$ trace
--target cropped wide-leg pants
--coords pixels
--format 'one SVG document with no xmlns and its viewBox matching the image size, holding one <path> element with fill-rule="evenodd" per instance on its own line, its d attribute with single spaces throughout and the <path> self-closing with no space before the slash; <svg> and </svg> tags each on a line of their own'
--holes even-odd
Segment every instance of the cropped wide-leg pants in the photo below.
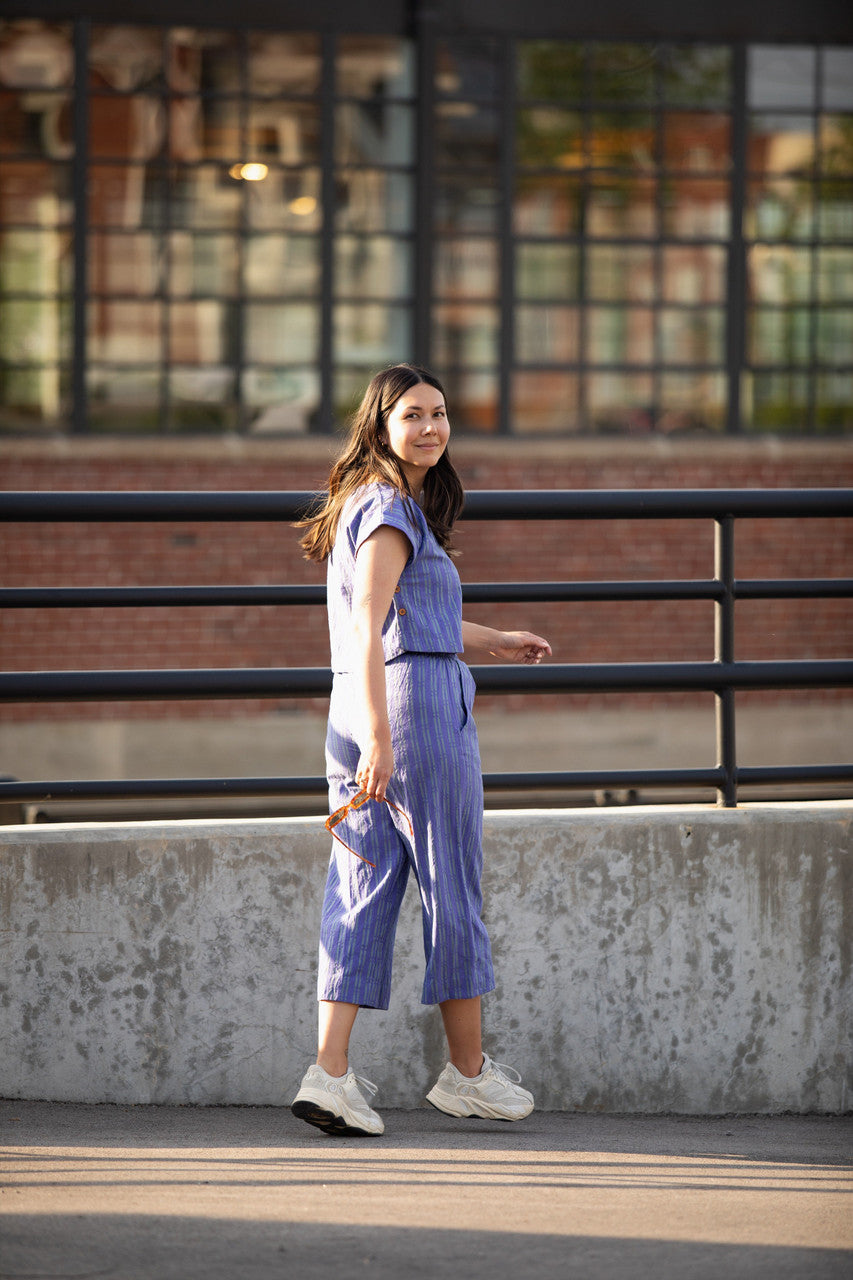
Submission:
<svg viewBox="0 0 853 1280">
<path fill-rule="evenodd" d="M 386 665 L 386 685 L 395 767 L 387 795 L 411 819 L 412 835 L 405 820 L 387 804 L 371 801 L 350 813 L 337 830 L 348 844 L 376 865 L 370 866 L 334 840 L 324 898 L 320 938 L 318 998 L 383 1009 L 389 1006 L 395 930 L 410 871 L 415 875 L 421 899 L 425 964 L 422 1003 L 482 995 L 495 988 L 489 940 L 481 915 L 483 790 L 478 740 L 472 714 L 475 685 L 467 666 L 454 655 L 404 654 Z M 358 792 L 355 776 L 360 753 L 355 722 L 362 702 L 352 674 L 334 675 L 326 747 L 330 808 L 338 809 Z"/>
</svg>

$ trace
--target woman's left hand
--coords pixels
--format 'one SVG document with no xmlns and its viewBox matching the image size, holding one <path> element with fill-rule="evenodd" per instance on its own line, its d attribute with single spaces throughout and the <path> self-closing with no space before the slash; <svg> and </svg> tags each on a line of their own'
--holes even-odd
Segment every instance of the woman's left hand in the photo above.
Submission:
<svg viewBox="0 0 853 1280">
<path fill-rule="evenodd" d="M 493 655 L 504 660 L 531 665 L 539 663 L 543 657 L 551 656 L 551 648 L 547 640 L 533 633 L 522 631 L 498 632 L 499 641 L 491 650 Z"/>
</svg>

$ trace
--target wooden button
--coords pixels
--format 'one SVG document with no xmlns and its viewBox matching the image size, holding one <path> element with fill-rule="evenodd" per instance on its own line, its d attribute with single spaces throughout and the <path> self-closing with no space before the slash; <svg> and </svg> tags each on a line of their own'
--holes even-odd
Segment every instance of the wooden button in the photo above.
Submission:
<svg viewBox="0 0 853 1280">
<path fill-rule="evenodd" d="M 401 615 L 405 615 L 407 611 L 403 606 L 399 610 L 399 614 Z"/>
</svg>

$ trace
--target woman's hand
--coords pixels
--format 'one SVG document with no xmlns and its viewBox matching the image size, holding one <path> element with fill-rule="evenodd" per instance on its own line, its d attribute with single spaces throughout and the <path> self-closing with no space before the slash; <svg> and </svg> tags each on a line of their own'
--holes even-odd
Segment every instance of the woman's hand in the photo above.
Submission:
<svg viewBox="0 0 853 1280">
<path fill-rule="evenodd" d="M 547 640 L 533 633 L 523 631 L 497 632 L 498 642 L 489 649 L 494 656 L 508 661 L 531 665 L 538 664 L 545 656 L 551 656 L 551 648 Z"/>
<path fill-rule="evenodd" d="M 390 741 L 382 741 L 372 734 L 361 753 L 355 776 L 355 783 L 373 799 L 380 801 L 384 800 L 388 784 L 394 772 L 394 757 Z"/>
</svg>

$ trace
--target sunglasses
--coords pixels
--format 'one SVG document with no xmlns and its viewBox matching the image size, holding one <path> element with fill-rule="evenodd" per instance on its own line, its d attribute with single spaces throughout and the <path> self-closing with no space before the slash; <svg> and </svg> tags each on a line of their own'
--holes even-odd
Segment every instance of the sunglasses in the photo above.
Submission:
<svg viewBox="0 0 853 1280">
<path fill-rule="evenodd" d="M 325 826 L 332 836 L 358 858 L 375 868 L 375 864 L 354 849 L 339 836 L 335 829 L 339 824 L 345 820 L 351 810 L 362 807 L 370 797 L 366 791 L 361 790 L 345 805 L 334 811 L 325 821 Z M 413 839 L 413 831 L 411 821 L 403 810 L 385 797 L 385 803 L 402 815 L 406 821 Z"/>
</svg>

